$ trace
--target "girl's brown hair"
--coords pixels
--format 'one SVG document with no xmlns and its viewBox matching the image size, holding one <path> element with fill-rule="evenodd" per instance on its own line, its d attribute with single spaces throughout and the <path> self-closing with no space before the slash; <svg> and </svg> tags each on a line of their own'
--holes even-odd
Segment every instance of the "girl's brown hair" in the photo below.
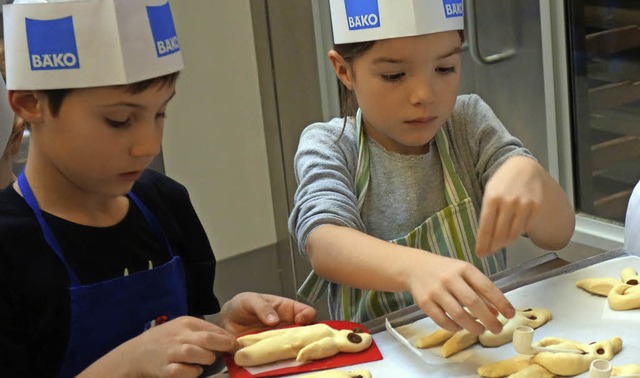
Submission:
<svg viewBox="0 0 640 378">
<path fill-rule="evenodd" d="M 360 42 L 344 44 L 335 44 L 332 49 L 342 56 L 346 63 L 351 64 L 354 60 L 362 55 L 372 48 L 376 42 L 375 40 L 373 41 Z M 350 90 L 339 80 L 339 96 L 341 103 L 341 113 L 344 119 L 343 130 L 346 125 L 348 117 L 355 117 L 358 107 L 357 99 L 352 91 Z M 464 43 L 464 34 L 463 30 L 458 30 L 462 43 Z M 355 72 L 352 73 L 355 77 Z"/>
</svg>

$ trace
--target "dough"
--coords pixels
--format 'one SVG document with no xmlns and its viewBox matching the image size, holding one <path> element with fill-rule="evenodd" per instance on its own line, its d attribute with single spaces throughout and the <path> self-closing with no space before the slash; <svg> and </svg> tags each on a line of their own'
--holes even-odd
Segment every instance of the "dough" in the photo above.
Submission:
<svg viewBox="0 0 640 378">
<path fill-rule="evenodd" d="M 622 270 L 621 277 L 622 280 L 625 284 L 634 286 L 639 284 L 640 280 L 640 277 L 636 271 L 632 268 L 628 267 Z"/>
<path fill-rule="evenodd" d="M 554 378 L 555 374 L 552 373 L 543 367 L 537 364 L 531 364 L 531 365 L 523 369 L 516 373 L 509 375 L 508 378 Z"/>
<path fill-rule="evenodd" d="M 569 353 L 560 353 L 542 352 L 532 356 L 526 355 L 521 355 L 493 363 L 480 366 L 477 373 L 483 377 L 495 378 L 502 377 L 518 378 L 533 377 L 574 376 L 588 371 L 593 360 L 600 359 L 610 360 L 622 349 L 622 340 L 618 337 L 589 344 L 584 344 L 569 340 L 552 337 L 547 337 L 534 344 L 534 346 L 561 349 L 570 349 L 582 352 L 581 354 Z"/>
<path fill-rule="evenodd" d="M 463 330 L 457 332 L 448 340 L 444 343 L 440 351 L 442 356 L 446 358 L 456 353 L 469 347 L 474 344 L 478 342 L 478 336 L 473 334 L 468 331 L 463 329 Z"/>
<path fill-rule="evenodd" d="M 320 372 L 302 376 L 301 378 L 371 378 L 372 376 L 370 372 L 366 370 L 350 371 L 344 372 L 346 371 L 334 370 L 327 370 Z"/>
<path fill-rule="evenodd" d="M 483 346 L 492 347 L 497 347 L 508 343 L 512 341 L 515 329 L 520 326 L 528 326 L 534 329 L 536 329 L 545 324 L 552 318 L 551 313 L 548 309 L 542 308 L 529 309 L 519 310 L 516 311 L 516 315 L 511 319 L 504 318 L 501 314 L 499 317 L 503 325 L 502 331 L 498 334 L 494 334 L 487 330 L 479 337 L 479 341 Z"/>
<path fill-rule="evenodd" d="M 622 270 L 620 280 L 609 278 L 594 278 L 581 280 L 576 283 L 576 286 L 594 294 L 607 297 L 608 303 L 611 309 L 620 311 L 640 308 L 640 277 L 635 269 L 628 267 Z"/>
<path fill-rule="evenodd" d="M 621 283 L 621 281 L 617 279 L 611 278 L 591 278 L 587 279 L 584 279 L 577 282 L 576 286 L 592 294 L 606 297 L 609 293 L 611 289 Z"/>
<path fill-rule="evenodd" d="M 442 356 L 446 358 L 456 353 L 469 347 L 479 341 L 484 346 L 491 347 L 495 347 L 503 345 L 512 341 L 514 330 L 519 326 L 527 325 L 535 329 L 543 325 L 551 319 L 551 314 L 548 309 L 540 308 L 517 309 L 515 316 L 511 319 L 507 319 L 501 313 L 498 318 L 504 326 L 502 330 L 499 334 L 494 334 L 487 330 L 482 335 L 478 336 L 474 335 L 466 330 L 462 330 L 455 333 L 441 329 L 417 340 L 416 347 L 421 348 L 428 348 L 443 344 L 441 350 Z"/>
<path fill-rule="evenodd" d="M 444 329 L 440 329 L 432 333 L 417 340 L 416 344 L 415 344 L 417 348 L 425 349 L 437 346 L 442 344 L 446 341 L 450 339 L 456 333 Z"/>
<path fill-rule="evenodd" d="M 620 376 L 636 374 L 640 374 L 640 364 L 625 364 L 627 365 L 622 365 L 617 367 L 613 367 L 612 370 L 612 376 Z"/>
<path fill-rule="evenodd" d="M 353 353 L 361 351 L 369 347 L 372 342 L 372 336 L 360 329 L 348 330 L 336 330 L 325 324 L 320 323 L 312 325 L 272 330 L 240 337 L 238 341 L 241 347 L 234 355 L 234 361 L 239 366 L 255 366 L 282 360 L 295 358 L 299 362 L 305 362 L 329 357 L 341 352 Z"/>
<path fill-rule="evenodd" d="M 611 360 L 622 348 L 622 341 L 618 336 L 610 339 L 588 344 L 584 344 L 572 341 L 555 338 L 545 338 L 534 344 L 536 346 L 561 349 L 572 349 L 581 351 L 583 354 L 567 353 L 559 353 L 543 352 L 533 356 L 532 362 L 540 365 L 555 374 L 563 376 L 571 376 L 583 373 L 588 371 L 593 360 L 600 359 Z"/>
<path fill-rule="evenodd" d="M 528 355 L 517 355 L 517 356 L 504 360 L 480 366 L 477 371 L 480 376 L 491 378 L 498 378 L 513 375 L 532 365 L 532 356 Z"/>
<path fill-rule="evenodd" d="M 640 285 L 635 285 L 635 286 L 624 284 L 620 284 L 611 290 L 607 298 L 609 306 L 611 309 L 620 311 L 636 309 L 640 308 Z"/>
</svg>

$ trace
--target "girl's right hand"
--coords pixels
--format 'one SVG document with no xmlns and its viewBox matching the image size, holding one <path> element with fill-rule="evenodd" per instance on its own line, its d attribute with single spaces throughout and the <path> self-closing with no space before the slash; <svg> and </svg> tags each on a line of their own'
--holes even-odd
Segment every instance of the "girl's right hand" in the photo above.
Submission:
<svg viewBox="0 0 640 378">
<path fill-rule="evenodd" d="M 495 284 L 473 265 L 465 261 L 422 252 L 423 256 L 422 263 L 412 265 L 416 268 L 410 270 L 408 284 L 415 303 L 437 324 L 444 329 L 455 332 L 463 328 L 478 336 L 487 329 L 494 333 L 502 331 L 502 325 L 497 317 L 498 311 L 508 318 L 515 316 L 515 309 Z"/>
<path fill-rule="evenodd" d="M 119 376 L 126 377 L 148 376 L 159 377 L 198 377 L 203 371 L 202 367 L 213 363 L 216 359 L 215 352 L 234 352 L 238 347 L 235 337 L 216 325 L 198 318 L 184 316 L 154 327 L 134 338 L 122 344 L 97 361 L 78 376 L 83 377 Z"/>
</svg>

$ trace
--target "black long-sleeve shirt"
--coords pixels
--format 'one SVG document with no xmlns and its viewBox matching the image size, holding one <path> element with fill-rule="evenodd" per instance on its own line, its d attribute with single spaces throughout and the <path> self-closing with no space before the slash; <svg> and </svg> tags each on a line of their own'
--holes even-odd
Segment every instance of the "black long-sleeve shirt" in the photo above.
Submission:
<svg viewBox="0 0 640 378">
<path fill-rule="evenodd" d="M 67 272 L 57 256 L 44 240 L 40 227 L 32 211 L 21 196 L 10 186 L 0 192 L 0 377 L 55 376 L 65 355 L 69 336 L 70 310 Z M 150 260 L 154 267 L 169 261 L 169 253 L 152 232 L 140 210 L 130 201 L 129 211 L 123 220 L 116 225 L 101 228 L 79 225 L 43 212 L 45 218 L 59 242 L 67 260 L 83 285 L 122 276 L 125 268 L 131 273 L 148 269 Z M 158 219 L 175 254 L 181 257 L 185 269 L 189 315 L 197 316 L 219 312 L 219 303 L 213 292 L 216 262 L 206 234 L 192 205 L 186 187 L 159 173 L 147 170 L 135 184 L 132 190 Z"/>
</svg>

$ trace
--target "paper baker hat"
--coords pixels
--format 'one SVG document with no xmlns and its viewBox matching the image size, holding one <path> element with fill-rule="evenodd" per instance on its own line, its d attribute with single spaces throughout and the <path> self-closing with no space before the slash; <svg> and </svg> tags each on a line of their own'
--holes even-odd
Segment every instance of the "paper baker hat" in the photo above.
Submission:
<svg viewBox="0 0 640 378">
<path fill-rule="evenodd" d="M 335 44 L 353 43 L 392 38 L 412 36 L 452 30 L 460 30 L 464 28 L 462 0 L 330 0 L 330 5 L 334 40 Z"/>
<path fill-rule="evenodd" d="M 12 130 L 14 117 L 14 113 L 10 107 L 8 100 L 8 96 L 4 80 L 0 74 L 0 157 L 3 155 L 9 139 Z"/>
<path fill-rule="evenodd" d="M 18 0 L 14 4 L 4 5 L 3 9 L 7 78 L 7 86 L 9 90 L 80 88 L 128 84 L 160 76 L 181 70 L 184 66 L 171 11 L 168 0 Z"/>
</svg>

